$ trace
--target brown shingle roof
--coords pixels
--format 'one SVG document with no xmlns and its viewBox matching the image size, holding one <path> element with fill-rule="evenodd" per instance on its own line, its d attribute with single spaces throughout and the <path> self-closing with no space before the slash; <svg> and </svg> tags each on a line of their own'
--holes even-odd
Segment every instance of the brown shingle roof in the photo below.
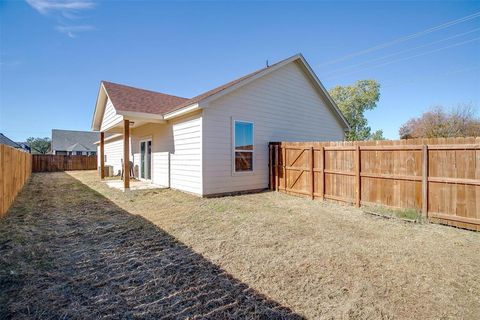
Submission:
<svg viewBox="0 0 480 320">
<path fill-rule="evenodd" d="M 181 104 L 189 99 L 151 91 L 105 81 L 101 81 L 107 92 L 108 96 L 117 110 L 137 112 L 157 114 L 163 114 L 168 112 L 180 104 Z"/>
<path fill-rule="evenodd" d="M 194 97 L 172 109 L 171 111 L 185 107 L 191 104 L 197 103 L 206 98 L 235 85 L 235 84 L 239 83 L 244 80 L 254 76 L 267 68 L 263 68 L 249 74 L 220 86 L 201 94 Z"/>
<path fill-rule="evenodd" d="M 232 81 L 189 99 L 132 87 L 103 81 L 107 93 L 116 109 L 126 111 L 141 112 L 159 114 L 165 114 L 201 101 L 202 100 L 239 83 L 244 80 L 254 76 L 268 68 L 265 67 Z M 269 66 L 272 67 L 289 59 L 286 59 Z"/>
</svg>

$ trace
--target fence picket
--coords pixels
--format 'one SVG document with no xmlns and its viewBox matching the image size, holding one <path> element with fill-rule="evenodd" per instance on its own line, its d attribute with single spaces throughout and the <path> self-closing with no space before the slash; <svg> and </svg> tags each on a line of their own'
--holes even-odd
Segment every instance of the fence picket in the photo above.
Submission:
<svg viewBox="0 0 480 320">
<path fill-rule="evenodd" d="M 392 141 L 332 142 L 275 142 L 276 155 L 275 159 L 277 167 L 271 180 L 277 182 L 276 191 L 286 191 L 290 194 L 307 195 L 313 198 L 318 197 L 360 205 L 382 205 L 395 208 L 411 208 L 420 212 L 431 221 L 480 231 L 480 166 L 475 165 L 480 161 L 480 138 L 443 138 L 441 139 L 419 139 Z M 310 178 L 305 178 L 294 187 L 289 186 L 287 178 L 299 180 L 301 171 L 310 174 Z M 301 156 L 301 150 L 310 150 L 309 156 Z M 284 188 L 280 188 L 278 180 L 282 180 Z M 282 164 L 278 163 L 281 152 Z"/>
<path fill-rule="evenodd" d="M 0 144 L 0 218 L 4 216 L 18 194 L 30 176 L 32 165 L 32 158 L 30 154 L 10 147 L 2 144 Z"/>
<path fill-rule="evenodd" d="M 97 156 L 73 155 L 53 155 L 33 154 L 33 163 L 32 172 L 51 172 L 58 171 L 81 170 L 96 170 L 98 165 L 97 160 Z"/>
</svg>

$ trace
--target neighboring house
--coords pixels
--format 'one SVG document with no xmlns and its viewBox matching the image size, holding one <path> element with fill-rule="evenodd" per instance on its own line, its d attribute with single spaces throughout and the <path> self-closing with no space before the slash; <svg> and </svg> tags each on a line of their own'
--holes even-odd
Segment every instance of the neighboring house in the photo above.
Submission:
<svg viewBox="0 0 480 320">
<path fill-rule="evenodd" d="M 94 143 L 99 140 L 100 136 L 98 132 L 66 130 L 52 129 L 51 153 L 57 155 L 96 155 L 97 151 L 97 147 Z"/>
<path fill-rule="evenodd" d="M 29 149 L 28 145 L 24 146 L 20 143 L 15 142 L 9 138 L 4 135 L 5 134 L 0 133 L 0 144 L 8 145 L 9 146 L 18 149 L 20 149 L 26 152 L 30 152 L 30 147 Z"/>
<path fill-rule="evenodd" d="M 15 142 L 26 152 L 31 153 L 31 149 L 28 143 L 26 142 Z"/>
<path fill-rule="evenodd" d="M 104 139 L 105 164 L 114 166 L 115 173 L 120 169 L 125 152 L 134 164 L 135 175 L 142 180 L 204 196 L 256 190 L 267 188 L 269 181 L 268 165 L 269 155 L 268 143 L 272 141 L 298 141 L 343 140 L 345 131 L 349 129 L 347 122 L 301 54 L 299 54 L 257 71 L 190 99 L 165 94 L 102 81 L 100 86 L 92 123 L 92 130 L 116 134 Z"/>
</svg>

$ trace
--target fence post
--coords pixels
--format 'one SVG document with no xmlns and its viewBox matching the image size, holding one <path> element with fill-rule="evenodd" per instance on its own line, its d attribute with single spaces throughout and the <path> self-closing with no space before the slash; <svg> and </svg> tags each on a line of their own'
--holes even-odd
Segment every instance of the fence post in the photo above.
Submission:
<svg viewBox="0 0 480 320">
<path fill-rule="evenodd" d="M 321 146 L 320 155 L 321 153 L 321 168 L 320 166 L 321 171 L 320 188 L 321 199 L 322 201 L 324 200 L 325 188 L 325 151 L 324 146 Z"/>
<path fill-rule="evenodd" d="M 281 149 L 282 159 L 282 172 L 283 174 L 284 188 L 283 188 L 286 192 L 287 186 L 287 178 L 286 161 L 286 153 L 287 151 L 286 146 Z"/>
<path fill-rule="evenodd" d="M 274 179 L 273 160 L 273 145 L 269 144 L 269 188 L 272 192 L 274 189 Z"/>
<path fill-rule="evenodd" d="M 278 191 L 279 189 L 279 160 L 278 162 L 279 156 L 279 146 L 277 145 L 275 145 L 275 190 Z"/>
<path fill-rule="evenodd" d="M 314 149 L 313 147 L 314 146 L 310 147 L 310 174 L 311 172 L 310 179 L 310 192 L 311 198 L 313 201 L 314 197 L 314 179 L 315 181 L 314 174 Z"/>
<path fill-rule="evenodd" d="M 361 178 L 360 174 L 361 166 L 361 160 L 360 147 L 357 143 L 355 155 L 356 159 L 356 206 L 360 208 L 361 202 Z"/>
<path fill-rule="evenodd" d="M 428 164 L 429 160 L 428 149 L 428 145 L 424 144 L 426 145 L 423 145 L 422 160 L 422 215 L 426 218 L 428 218 Z"/>
</svg>

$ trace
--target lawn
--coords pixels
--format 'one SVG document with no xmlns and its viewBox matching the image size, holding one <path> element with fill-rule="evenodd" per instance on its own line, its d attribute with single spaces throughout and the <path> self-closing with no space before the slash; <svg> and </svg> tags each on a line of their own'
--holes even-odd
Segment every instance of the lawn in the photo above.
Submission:
<svg viewBox="0 0 480 320">
<path fill-rule="evenodd" d="M 417 224 L 368 215 L 355 208 L 308 200 L 270 192 L 212 199 L 204 199 L 172 190 L 145 190 L 126 193 L 106 187 L 91 170 L 65 173 L 34 174 L 5 219 L 0 220 L 0 307 L 0 318 L 86 318 L 246 318 L 378 319 L 477 319 L 480 312 L 480 233 L 432 224 Z"/>
</svg>

